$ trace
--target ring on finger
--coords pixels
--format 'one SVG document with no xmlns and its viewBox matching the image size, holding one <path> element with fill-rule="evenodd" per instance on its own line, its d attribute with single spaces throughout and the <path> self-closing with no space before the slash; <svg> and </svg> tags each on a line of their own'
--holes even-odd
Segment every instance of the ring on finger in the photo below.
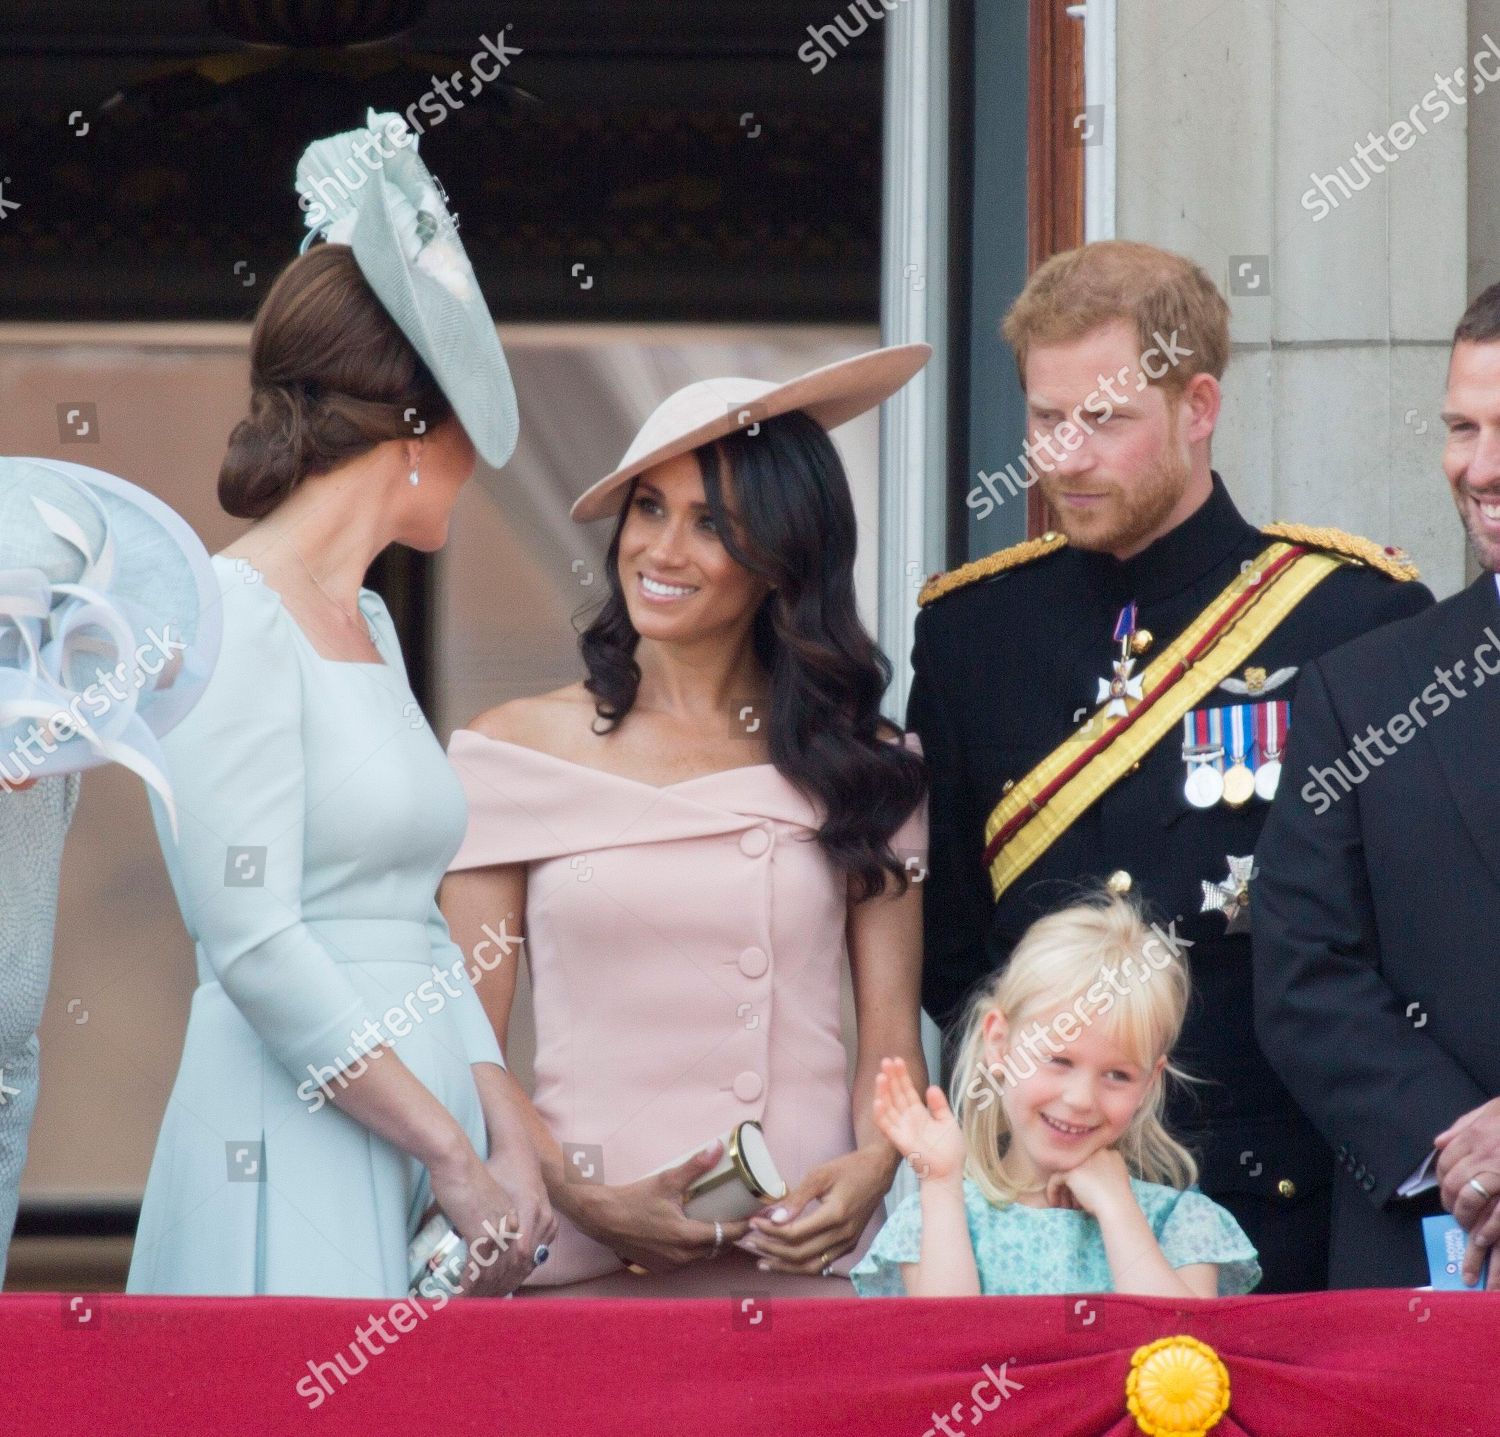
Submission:
<svg viewBox="0 0 1500 1437">
<path fill-rule="evenodd" d="M 714 1225 L 714 1242 L 710 1257 L 718 1258 L 724 1244 L 725 1237 L 722 1222 L 715 1220 Z"/>
<path fill-rule="evenodd" d="M 1484 1186 L 1477 1177 L 1471 1177 L 1466 1185 L 1477 1193 L 1486 1202 L 1491 1201 L 1492 1195 Z"/>
</svg>

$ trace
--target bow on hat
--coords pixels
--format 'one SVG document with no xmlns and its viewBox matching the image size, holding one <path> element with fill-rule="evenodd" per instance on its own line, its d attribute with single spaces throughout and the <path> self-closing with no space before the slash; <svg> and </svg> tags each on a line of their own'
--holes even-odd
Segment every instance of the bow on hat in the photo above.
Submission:
<svg viewBox="0 0 1500 1437">
<path fill-rule="evenodd" d="M 366 127 L 311 143 L 298 164 L 297 187 L 307 208 L 308 232 L 301 244 L 304 253 L 319 232 L 331 243 L 350 244 L 360 208 L 353 198 L 375 173 L 388 184 L 385 199 L 404 258 L 440 282 L 461 303 L 470 302 L 478 292 L 471 266 L 457 238 L 457 224 L 449 213 L 441 186 L 417 157 L 416 136 L 395 112 L 378 113 L 371 107 L 367 112 Z"/>
<path fill-rule="evenodd" d="M 137 712 L 149 672 L 142 667 L 143 655 L 154 647 L 164 655 L 155 687 L 167 687 L 181 671 L 183 644 L 175 655 L 170 634 L 139 633 L 128 612 L 132 606 L 109 596 L 116 569 L 115 544 L 102 508 L 86 485 L 74 485 L 101 517 L 103 534 L 97 552 L 75 519 L 39 497 L 30 498 L 42 525 L 80 555 L 83 564 L 76 581 L 57 580 L 39 568 L 0 569 L 0 736 L 30 720 L 30 734 L 12 736 L 0 755 L 0 777 L 18 781 L 29 762 L 23 752 L 35 745 L 52 757 L 64 745 L 81 739 L 92 756 L 33 764 L 41 773 L 69 772 L 103 762 L 114 762 L 136 773 L 161 796 L 176 836 L 176 813 L 164 759 L 155 735 Z M 75 667 L 88 655 L 103 656 L 95 665 L 95 681 L 81 688 L 74 686 Z M 106 685 L 106 664 L 112 667 L 117 686 Z"/>
</svg>

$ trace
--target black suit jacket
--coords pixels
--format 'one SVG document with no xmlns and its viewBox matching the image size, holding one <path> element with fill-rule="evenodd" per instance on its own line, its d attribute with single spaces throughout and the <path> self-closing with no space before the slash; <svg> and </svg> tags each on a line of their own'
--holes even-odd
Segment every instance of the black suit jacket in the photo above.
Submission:
<svg viewBox="0 0 1500 1437">
<path fill-rule="evenodd" d="M 1137 600 L 1139 624 L 1155 636 L 1146 663 L 1190 623 L 1270 541 L 1240 515 L 1217 474 L 1211 497 L 1191 517 L 1131 560 L 1069 548 L 958 589 L 925 605 L 917 620 L 907 727 L 920 734 L 930 774 L 930 854 L 924 889 L 924 1008 L 951 1033 L 974 986 L 1001 966 L 1029 923 L 1122 868 L 1149 910 L 1188 941 L 1194 996 L 1175 1061 L 1204 1082 L 1171 1100 L 1168 1122 L 1201 1158 L 1203 1191 L 1224 1200 L 1233 1192 L 1287 1208 L 1327 1196 L 1333 1167 L 1330 1153 L 1266 1061 L 1254 1037 L 1249 932 L 1228 934 L 1223 914 L 1202 912 L 1202 882 L 1226 879 L 1229 856 L 1252 855 L 1269 806 L 1258 799 L 1240 809 L 1195 810 L 1186 800 L 1180 733 L 1172 733 L 1075 823 L 996 904 L 982 857 L 985 822 L 1008 780 L 1019 779 L 1061 742 L 1097 704 L 1097 683 L 1119 653 L 1111 631 L 1122 604 Z M 1272 672 L 1295 667 L 1369 629 L 1431 606 L 1432 596 L 1421 583 L 1396 581 L 1371 568 L 1350 564 L 1319 583 L 1248 662 Z M 1296 676 L 1262 697 L 1292 700 L 1291 733 L 1301 720 Z M 1247 702 L 1231 692 L 1216 689 L 1204 706 Z M 1326 1223 L 1321 1236 L 1289 1235 L 1285 1241 L 1326 1246 Z"/>
<path fill-rule="evenodd" d="M 1340 647 L 1303 671 L 1281 787 L 1258 849 L 1259 876 L 1253 909 L 1257 1030 L 1265 1051 L 1298 1101 L 1334 1148 L 1341 1169 L 1335 1185 L 1330 1276 L 1333 1286 L 1417 1285 L 1428 1281 L 1419 1218 L 1441 1209 L 1433 1192 L 1415 1201 L 1394 1195 L 1431 1152 L 1433 1136 L 1463 1114 L 1500 1092 L 1500 761 L 1500 603 L 1493 575 L 1485 574 L 1471 588 L 1425 612 Z"/>
</svg>

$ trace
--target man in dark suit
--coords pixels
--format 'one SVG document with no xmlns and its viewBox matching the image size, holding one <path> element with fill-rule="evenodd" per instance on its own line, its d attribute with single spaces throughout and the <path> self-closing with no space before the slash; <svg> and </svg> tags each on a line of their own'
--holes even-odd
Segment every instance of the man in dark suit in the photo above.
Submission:
<svg viewBox="0 0 1500 1437">
<path fill-rule="evenodd" d="M 1007 319 L 1034 435 L 1026 450 L 1060 529 L 933 579 L 921 595 L 907 727 L 920 734 L 931 777 L 929 873 L 925 884 L 923 1006 L 951 1035 L 975 986 L 1002 965 L 1031 921 L 1105 880 L 1137 897 L 1185 949 L 1195 991 L 1175 1061 L 1202 1082 L 1171 1094 L 1168 1123 L 1200 1157 L 1202 1190 L 1232 1211 L 1260 1252 L 1264 1292 L 1325 1286 L 1332 1155 L 1263 1057 L 1254 1037 L 1247 909 L 1259 901 L 1248 873 L 1289 715 L 1296 731 L 1300 666 L 1329 647 L 1432 603 L 1399 554 L 1333 530 L 1257 529 L 1242 517 L 1209 459 L 1229 343 L 1228 307 L 1211 280 L 1189 260 L 1149 246 L 1110 241 L 1058 256 L 1039 269 Z M 1198 694 L 1150 742 L 1130 747 L 1152 715 L 1168 710 L 1177 685 L 1153 708 L 1154 674 L 1226 595 L 1250 590 L 1267 557 L 1294 550 L 1318 578 L 1276 621 L 1267 616 L 1289 579 L 1269 576 L 1233 637 L 1245 639 L 1231 670 L 1212 675 L 1220 649 L 1195 657 L 1181 683 Z M 1070 792 L 1032 781 L 1048 755 L 1094 731 L 1111 746 L 1082 758 L 1089 787 L 1069 812 Z M 1002 494 L 994 475 L 970 500 L 981 520 Z"/>
<path fill-rule="evenodd" d="M 1304 669 L 1282 786 L 1259 846 L 1254 936 L 1257 1030 L 1265 1051 L 1301 1106 L 1335 1149 L 1341 1168 L 1334 1190 L 1330 1282 L 1334 1287 L 1418 1285 L 1428 1281 L 1420 1219 L 1446 1206 L 1471 1233 L 1465 1277 L 1476 1278 L 1483 1253 L 1500 1235 L 1500 1062 L 1500 959 L 1495 948 L 1500 906 L 1500 458 L 1500 288 L 1497 284 L 1475 300 L 1456 331 L 1445 401 L 1445 472 L 1482 573 L 1472 586 L 1431 609 L 1340 648 Z M 1500 1261 L 1490 1265 L 1489 1287 L 1500 1287 Z"/>
</svg>

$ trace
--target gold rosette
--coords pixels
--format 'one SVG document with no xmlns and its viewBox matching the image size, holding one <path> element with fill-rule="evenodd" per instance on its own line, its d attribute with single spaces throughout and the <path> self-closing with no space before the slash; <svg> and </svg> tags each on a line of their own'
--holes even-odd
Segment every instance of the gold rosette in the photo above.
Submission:
<svg viewBox="0 0 1500 1437">
<path fill-rule="evenodd" d="M 1220 1422 L 1230 1403 L 1229 1373 L 1213 1348 L 1191 1336 L 1179 1335 L 1158 1340 L 1141 1347 L 1133 1354 L 1126 1384 L 1127 1406 L 1140 1431 L 1150 1437 L 1201 1437 Z"/>
</svg>

